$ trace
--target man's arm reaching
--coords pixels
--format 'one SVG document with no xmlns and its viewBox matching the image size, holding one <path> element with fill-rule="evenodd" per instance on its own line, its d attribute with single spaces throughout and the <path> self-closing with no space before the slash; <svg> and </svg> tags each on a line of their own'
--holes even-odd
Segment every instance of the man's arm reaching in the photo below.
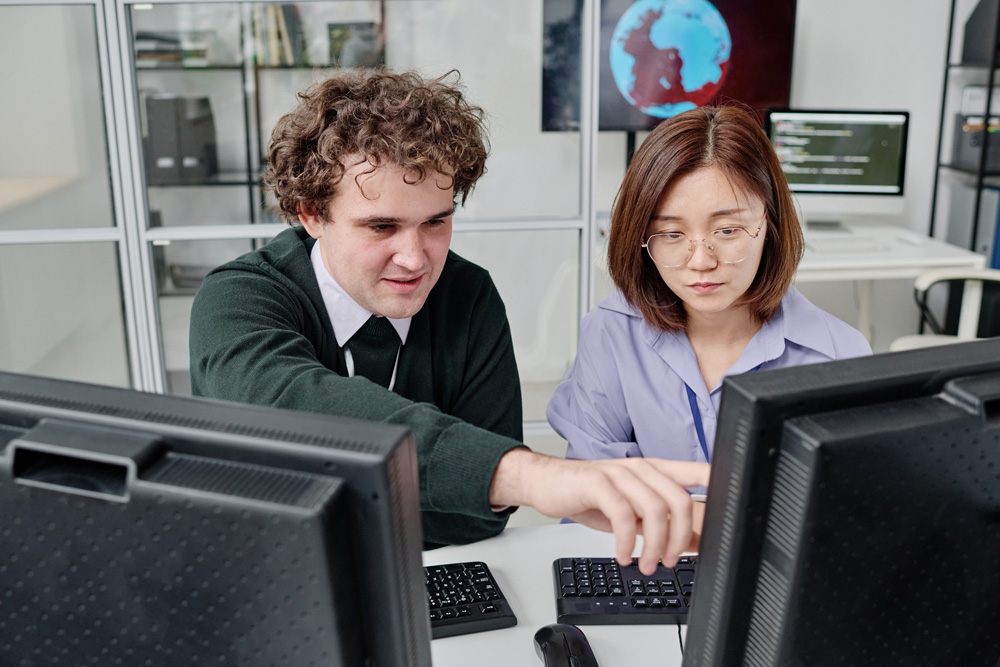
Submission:
<svg viewBox="0 0 1000 667">
<path fill-rule="evenodd" d="M 648 574 L 654 572 L 658 559 L 672 567 L 680 553 L 688 549 L 694 535 L 700 534 L 700 520 L 703 515 L 703 505 L 695 513 L 694 504 L 684 487 L 708 486 L 709 464 L 646 458 L 635 458 L 594 461 L 567 460 L 538 454 L 526 449 L 508 451 L 499 461 L 490 490 L 490 503 L 494 505 L 524 505 L 532 507 L 544 515 L 556 518 L 567 517 L 582 524 L 615 534 L 617 560 L 623 564 L 629 562 L 639 533 L 643 535 L 643 548 L 639 560 L 640 571 Z"/>
</svg>

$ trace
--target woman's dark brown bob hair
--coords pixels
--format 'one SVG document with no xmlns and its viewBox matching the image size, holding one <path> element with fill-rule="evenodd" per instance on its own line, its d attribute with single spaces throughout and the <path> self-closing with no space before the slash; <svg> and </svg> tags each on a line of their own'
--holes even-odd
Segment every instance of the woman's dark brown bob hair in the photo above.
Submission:
<svg viewBox="0 0 1000 667">
<path fill-rule="evenodd" d="M 773 317 L 790 285 L 803 251 L 802 233 L 787 182 L 769 140 L 757 120 L 742 108 L 733 107 L 704 107 L 681 113 L 660 123 L 643 142 L 631 161 L 616 198 L 612 215 L 608 254 L 610 275 L 630 305 L 639 310 L 647 323 L 660 330 L 674 332 L 684 329 L 686 317 L 682 302 L 665 284 L 656 267 L 641 245 L 662 196 L 678 179 L 699 169 L 712 166 L 719 168 L 738 191 L 759 198 L 765 205 L 767 223 L 763 253 L 756 276 L 739 303 L 748 306 L 753 316 L 762 323 Z"/>
<path fill-rule="evenodd" d="M 279 119 L 271 135 L 268 168 L 264 176 L 265 185 L 275 193 L 282 215 L 290 222 L 297 222 L 300 205 L 325 218 L 331 200 L 349 165 L 346 160 L 359 156 L 376 167 L 392 163 L 411 173 L 416 184 L 435 172 L 452 175 L 455 196 L 463 203 L 484 171 L 488 150 L 483 109 L 465 101 L 457 70 L 428 81 L 413 72 L 395 73 L 380 69 L 339 71 L 300 94 L 297 108 Z"/>
</svg>

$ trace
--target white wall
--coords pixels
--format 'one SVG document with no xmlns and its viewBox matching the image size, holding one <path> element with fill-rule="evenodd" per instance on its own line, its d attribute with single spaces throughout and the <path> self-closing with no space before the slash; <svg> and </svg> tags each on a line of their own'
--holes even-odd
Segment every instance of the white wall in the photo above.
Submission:
<svg viewBox="0 0 1000 667">
<path fill-rule="evenodd" d="M 805 214 L 831 214 L 859 221 L 878 215 L 877 222 L 896 224 L 925 234 L 928 230 L 931 216 L 930 206 L 934 180 L 950 3 L 943 0 L 916 2 L 909 0 L 798 0 L 791 105 L 805 108 L 884 109 L 910 111 L 910 127 L 903 198 L 841 197 L 799 197 L 799 202 Z M 883 352 L 895 336 L 914 332 L 918 322 L 910 281 L 880 281 L 875 284 L 874 349 Z M 854 322 L 854 293 L 851 285 L 810 285 L 800 287 L 813 301 L 847 321 Z"/>
<path fill-rule="evenodd" d="M 905 193 L 896 211 L 870 202 L 891 199 L 867 197 L 835 198 L 848 211 L 887 212 L 893 221 L 920 232 L 926 232 L 930 221 L 930 202 L 933 183 L 950 5 L 942 0 L 916 3 L 910 0 L 798 0 L 791 105 L 797 107 L 904 110 L 911 112 Z M 799 200 L 805 210 L 811 207 L 807 196 Z"/>
</svg>

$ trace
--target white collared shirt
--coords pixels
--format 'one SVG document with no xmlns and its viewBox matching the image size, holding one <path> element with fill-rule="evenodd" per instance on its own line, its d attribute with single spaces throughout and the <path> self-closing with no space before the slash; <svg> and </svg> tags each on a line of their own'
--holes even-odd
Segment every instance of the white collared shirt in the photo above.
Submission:
<svg viewBox="0 0 1000 667">
<path fill-rule="evenodd" d="M 319 241 L 311 249 L 310 257 L 327 313 L 334 331 L 338 346 L 343 347 L 345 352 L 345 359 L 349 376 L 354 377 L 354 365 L 350 349 L 346 346 L 351 337 L 364 325 L 373 314 L 351 298 L 329 273 L 323 261 Z M 405 345 L 412 317 L 398 319 L 387 318 L 399 336 L 401 345 Z M 390 391 L 394 385 L 399 356 L 398 352 L 389 387 Z"/>
</svg>

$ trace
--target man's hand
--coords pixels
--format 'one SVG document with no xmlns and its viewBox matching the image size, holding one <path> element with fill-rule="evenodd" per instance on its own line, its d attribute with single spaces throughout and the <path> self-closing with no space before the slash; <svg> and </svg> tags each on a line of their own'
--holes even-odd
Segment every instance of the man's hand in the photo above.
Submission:
<svg viewBox="0 0 1000 667">
<path fill-rule="evenodd" d="M 708 486 L 709 464 L 641 458 L 615 459 L 595 461 L 568 460 L 541 455 L 526 449 L 514 449 L 502 457 L 495 473 L 490 493 L 490 503 L 496 505 L 527 505 L 547 516 L 557 518 L 568 517 L 577 522 L 615 534 L 616 558 L 621 565 L 630 562 L 638 533 L 644 536 L 643 549 L 639 559 L 640 572 L 651 574 L 659 559 L 669 566 L 675 565 L 679 554 L 697 542 L 703 510 L 697 513 L 698 520 L 695 526 L 692 500 L 684 487 Z"/>
</svg>

